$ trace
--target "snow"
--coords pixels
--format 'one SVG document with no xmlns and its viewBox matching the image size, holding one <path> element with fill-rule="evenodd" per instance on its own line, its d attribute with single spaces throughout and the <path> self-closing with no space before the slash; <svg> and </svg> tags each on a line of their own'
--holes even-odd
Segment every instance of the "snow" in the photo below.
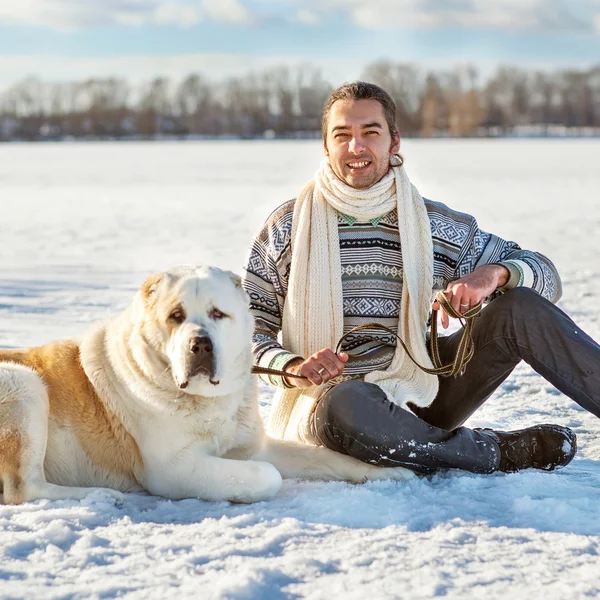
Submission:
<svg viewBox="0 0 600 600">
<path fill-rule="evenodd" d="M 287 480 L 275 500 L 250 506 L 189 500 L 174 502 L 140 494 L 127 496 L 122 505 L 97 492 L 80 501 L 39 501 L 16 507 L 0 506 L 0 598 L 196 598 L 225 599 L 336 598 L 534 598 L 575 598 L 600 594 L 597 566 L 600 537 L 600 421 L 559 393 L 527 367 L 522 365 L 471 420 L 469 425 L 512 429 L 547 421 L 573 427 L 578 434 L 579 452 L 566 469 L 550 473 L 533 471 L 482 476 L 450 472 L 402 483 L 379 482 L 357 485 Z M 20 347 L 81 334 L 91 323 L 121 311 L 148 273 L 182 263 L 209 263 L 239 271 L 249 242 L 273 207 L 294 196 L 317 169 L 321 151 L 319 142 L 239 142 L 0 145 L 0 347 Z M 600 219 L 599 140 L 538 140 L 452 141 L 405 141 L 402 148 L 412 179 L 424 195 L 475 215 L 482 228 L 549 255 L 560 269 L 565 289 L 560 305 L 593 337 L 600 339 L 598 312 L 600 277 L 597 260 Z M 261 401 L 265 412 L 272 390 L 261 386 Z"/>
</svg>

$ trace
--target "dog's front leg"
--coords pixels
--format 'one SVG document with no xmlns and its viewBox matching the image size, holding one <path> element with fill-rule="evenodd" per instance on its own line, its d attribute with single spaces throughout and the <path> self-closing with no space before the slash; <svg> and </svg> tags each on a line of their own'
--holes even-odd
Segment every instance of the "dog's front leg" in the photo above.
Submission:
<svg viewBox="0 0 600 600">
<path fill-rule="evenodd" d="M 168 463 L 162 462 L 148 471 L 147 489 L 150 493 L 173 499 L 196 498 L 209 501 L 226 501 L 248 503 L 271 499 L 279 490 L 282 483 L 281 475 L 273 465 L 266 462 L 227 459 L 213 456 L 204 447 L 190 447 L 174 456 Z"/>
<path fill-rule="evenodd" d="M 413 471 L 400 467 L 392 467 L 386 468 L 368 464 L 321 446 L 317 446 L 265 437 L 262 448 L 252 458 L 256 460 L 266 461 L 274 465 L 284 478 L 316 479 L 323 480 L 342 480 L 357 483 L 362 483 L 368 480 L 380 480 L 384 479 L 405 480 L 415 477 Z"/>
</svg>

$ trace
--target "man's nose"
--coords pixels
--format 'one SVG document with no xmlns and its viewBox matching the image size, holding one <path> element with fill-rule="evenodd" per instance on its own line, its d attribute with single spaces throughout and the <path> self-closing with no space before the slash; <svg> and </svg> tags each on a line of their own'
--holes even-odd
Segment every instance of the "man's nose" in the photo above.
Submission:
<svg viewBox="0 0 600 600">
<path fill-rule="evenodd" d="M 354 136 L 350 139 L 348 150 L 353 153 L 358 154 L 362 152 L 364 148 L 364 144 L 363 140 L 361 136 Z"/>
</svg>

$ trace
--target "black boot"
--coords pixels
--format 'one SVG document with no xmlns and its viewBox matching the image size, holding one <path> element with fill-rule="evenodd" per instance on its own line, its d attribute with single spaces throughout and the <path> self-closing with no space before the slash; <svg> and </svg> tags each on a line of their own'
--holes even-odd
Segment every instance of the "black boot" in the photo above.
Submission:
<svg viewBox="0 0 600 600">
<path fill-rule="evenodd" d="M 500 462 L 497 470 L 504 472 L 514 472 L 530 468 L 540 469 L 549 471 L 568 465 L 576 454 L 577 448 L 576 435 L 571 429 L 557 425 L 543 424 L 520 430 L 507 432 L 484 429 L 479 430 L 493 437 L 500 447 Z"/>
</svg>

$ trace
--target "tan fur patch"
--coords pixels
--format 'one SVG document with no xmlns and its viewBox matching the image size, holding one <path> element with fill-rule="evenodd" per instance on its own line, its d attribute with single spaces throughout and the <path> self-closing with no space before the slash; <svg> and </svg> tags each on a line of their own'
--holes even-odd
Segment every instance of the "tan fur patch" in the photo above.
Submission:
<svg viewBox="0 0 600 600">
<path fill-rule="evenodd" d="M 0 422 L 0 478 L 4 495 L 4 502 L 7 504 L 21 504 L 24 500 L 24 495 L 23 482 L 20 471 L 23 446 L 22 439 L 19 433 L 15 432 L 3 427 L 1 420 Z"/>
<path fill-rule="evenodd" d="M 158 272 L 151 275 L 145 280 L 140 289 L 140 292 L 144 302 L 147 307 L 153 305 L 157 290 L 160 284 L 167 278 L 171 281 L 172 277 L 169 273 Z"/>
<path fill-rule="evenodd" d="M 169 318 L 169 315 L 176 310 L 180 310 L 183 314 L 185 319 L 185 311 L 181 304 L 179 295 L 177 291 L 173 290 L 168 292 L 163 291 L 160 303 L 154 303 L 152 294 L 144 296 L 145 300 L 145 313 L 141 325 L 142 332 L 144 331 L 146 339 L 153 343 L 154 347 L 158 349 L 160 345 L 154 341 L 158 338 L 163 345 L 166 340 L 170 339 L 181 324 Z M 144 285 L 142 289 L 143 291 L 146 285 L 153 286 L 158 285 L 162 279 L 154 279 L 155 276 L 151 276 Z M 157 332 L 161 334 L 156 336 Z"/>
<path fill-rule="evenodd" d="M 23 351 L 0 351 L 0 361 L 11 361 L 30 367 L 41 376 L 48 390 L 50 418 L 54 419 L 57 423 L 72 430 L 91 461 L 100 469 L 121 475 L 137 483 L 142 467 L 142 460 L 140 451 L 134 439 L 114 414 L 110 412 L 98 396 L 82 368 L 79 355 L 79 344 L 73 341 L 62 341 Z"/>
</svg>

